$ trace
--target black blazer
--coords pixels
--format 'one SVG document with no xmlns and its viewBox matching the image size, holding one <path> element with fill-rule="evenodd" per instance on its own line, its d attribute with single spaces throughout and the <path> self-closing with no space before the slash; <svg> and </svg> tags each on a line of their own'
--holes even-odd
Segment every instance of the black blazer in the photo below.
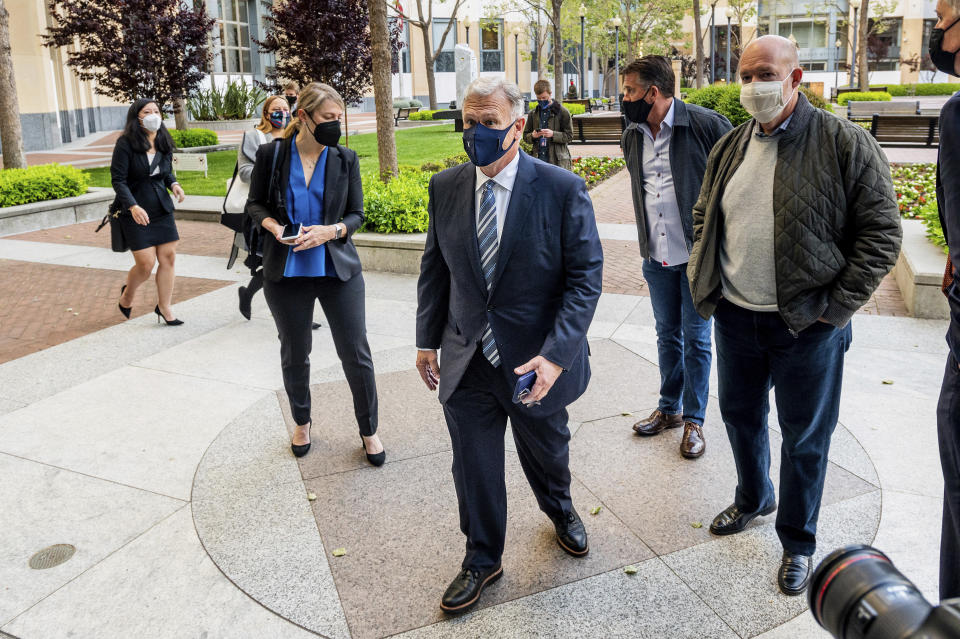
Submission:
<svg viewBox="0 0 960 639">
<path fill-rule="evenodd" d="M 111 162 L 111 178 L 117 201 L 123 211 L 127 212 L 131 206 L 139 205 L 147 212 L 151 220 L 174 212 L 174 203 L 167 190 L 176 182 L 172 170 L 172 153 L 157 153 L 154 160 L 159 166 L 160 170 L 158 174 L 151 177 L 146 153 L 134 151 L 127 139 L 121 136 L 115 145 Z"/>
<path fill-rule="evenodd" d="M 324 196 L 323 200 L 325 225 L 343 223 L 347 230 L 339 240 L 330 240 L 325 244 L 340 280 L 347 281 L 361 272 L 360 259 L 351 237 L 364 223 L 362 187 L 357 154 L 348 148 L 338 145 L 327 149 Z M 264 220 L 271 217 L 284 225 L 289 224 L 285 201 L 290 172 L 291 139 L 285 138 L 260 145 L 257 151 L 255 164 L 251 178 L 246 212 L 260 228 Z M 279 243 L 271 233 L 264 232 L 263 251 L 264 278 L 277 282 L 283 277 L 289 246 Z M 275 150 L 279 146 L 272 191 L 270 176 Z"/>
</svg>

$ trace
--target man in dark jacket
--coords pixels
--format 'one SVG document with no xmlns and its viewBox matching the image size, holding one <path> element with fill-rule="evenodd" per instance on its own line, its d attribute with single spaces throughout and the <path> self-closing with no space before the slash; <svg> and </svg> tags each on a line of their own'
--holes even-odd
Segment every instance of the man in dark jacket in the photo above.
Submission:
<svg viewBox="0 0 960 639">
<path fill-rule="evenodd" d="M 679 451 L 684 458 L 699 458 L 705 451 L 705 440 L 702 432 L 708 396 L 711 361 L 711 320 L 701 318 L 694 307 L 686 274 L 686 267 L 693 241 L 692 209 L 700 190 L 708 155 L 717 141 L 732 128 L 729 121 L 717 112 L 677 100 L 672 96 L 676 78 L 670 62 L 666 57 L 649 55 L 635 60 L 623 70 L 623 110 L 631 123 L 623 133 L 621 143 L 630 177 L 644 277 L 649 288 L 656 326 L 661 384 L 658 408 L 648 417 L 632 425 L 638 435 L 651 436 L 682 425 L 684 429 Z"/>
<path fill-rule="evenodd" d="M 568 110 L 559 103 L 553 100 L 549 81 L 539 80 L 533 85 L 538 104 L 529 114 L 523 132 L 523 142 L 533 145 L 532 155 L 541 160 L 572 171 L 572 162 L 568 146 L 573 137 L 571 116 Z"/>
<path fill-rule="evenodd" d="M 960 272 L 957 268 L 960 257 L 960 93 L 956 93 L 943 107 L 940 118 L 940 141 L 937 171 L 937 195 L 939 215 L 951 258 L 947 263 L 943 291 L 947 295 L 950 311 L 950 323 L 947 338 L 949 353 L 937 411 L 939 446 L 945 486 L 941 542 L 940 571 L 940 599 L 960 597 Z M 952 75 L 960 75 L 960 0 L 940 0 L 937 6 L 938 19 L 930 45 L 930 57 L 939 70 Z"/>
<path fill-rule="evenodd" d="M 798 90 L 802 76 L 796 45 L 780 36 L 763 36 L 747 46 L 740 61 L 741 103 L 753 117 L 719 142 L 709 157 L 701 195 L 694 209 L 694 245 L 688 268 L 694 302 L 703 318 L 715 314 L 720 407 L 736 462 L 738 480 L 734 503 L 714 518 L 710 531 L 718 536 L 741 532 L 753 518 L 776 511 L 775 490 L 769 478 L 768 393 L 774 386 L 783 441 L 780 478 L 780 506 L 775 526 L 784 550 L 777 583 L 784 594 L 799 595 L 808 585 L 830 440 L 838 418 L 844 355 L 852 339 L 850 320 L 893 266 L 899 251 L 901 231 L 888 163 L 874 139 L 864 129 L 813 107 Z"/>
</svg>

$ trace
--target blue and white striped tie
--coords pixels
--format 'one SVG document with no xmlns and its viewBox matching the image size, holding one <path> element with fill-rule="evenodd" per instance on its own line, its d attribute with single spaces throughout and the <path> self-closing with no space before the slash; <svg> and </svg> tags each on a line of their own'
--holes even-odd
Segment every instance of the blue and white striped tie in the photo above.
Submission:
<svg viewBox="0 0 960 639">
<path fill-rule="evenodd" d="M 486 284 L 488 293 L 491 288 L 495 271 L 498 248 L 497 227 L 497 214 L 493 180 L 487 180 L 484 185 L 481 198 L 478 228 L 478 240 L 481 266 Z M 481 342 L 482 351 L 486 359 L 495 367 L 499 366 L 500 358 L 496 343 L 490 326 L 488 322 L 482 335 Z"/>
</svg>

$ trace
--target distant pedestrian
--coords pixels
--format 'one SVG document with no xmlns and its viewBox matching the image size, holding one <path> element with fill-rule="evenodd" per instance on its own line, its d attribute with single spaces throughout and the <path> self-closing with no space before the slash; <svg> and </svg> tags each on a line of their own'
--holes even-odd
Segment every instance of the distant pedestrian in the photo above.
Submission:
<svg viewBox="0 0 960 639">
<path fill-rule="evenodd" d="M 287 101 L 290 108 L 291 112 L 295 111 L 298 98 L 300 91 L 300 85 L 295 81 L 291 80 L 286 83 L 283 88 L 284 97 Z"/>
<path fill-rule="evenodd" d="M 386 457 L 378 435 L 378 405 L 375 374 L 365 324 L 365 287 L 359 256 L 351 238 L 364 222 L 362 186 L 357 153 L 338 144 L 345 105 L 339 94 L 327 84 L 310 83 L 300 95 L 295 119 L 282 138 L 258 147 L 246 211 L 265 232 L 263 246 L 264 293 L 279 332 L 284 385 L 296 426 L 290 447 L 296 457 L 309 452 L 312 421 L 310 384 L 311 321 L 316 300 L 322 305 L 351 394 L 364 452 L 370 464 L 381 466 Z"/>
<path fill-rule="evenodd" d="M 172 172 L 173 139 L 163 124 L 162 113 L 157 103 L 150 99 L 138 99 L 129 108 L 124 129 L 114 148 L 111 164 L 111 179 L 121 214 L 119 218 L 124 238 L 133 253 L 135 264 L 129 271 L 118 303 L 120 311 L 129 319 L 136 290 L 151 276 L 154 265 L 158 265 L 156 276 L 158 301 L 154 310 L 159 322 L 161 318 L 170 326 L 184 324 L 173 313 L 171 305 L 175 274 L 174 269 L 176 247 L 179 237 L 174 218 L 174 204 L 168 192 L 168 188 L 182 203 L 186 195 Z"/>
<path fill-rule="evenodd" d="M 693 212 L 695 240 L 687 269 L 694 303 L 703 318 L 714 316 L 720 409 L 736 463 L 737 483 L 733 503 L 715 517 L 709 529 L 715 535 L 739 534 L 753 518 L 777 511 L 776 493 L 770 480 L 769 391 L 774 388 L 782 442 L 776 531 L 784 551 L 776 578 L 782 594 L 799 595 L 808 587 L 831 437 L 838 420 L 845 353 L 852 342 L 851 317 L 866 302 L 897 259 L 901 241 L 900 219 L 888 163 L 878 144 L 863 128 L 813 107 L 799 89 L 803 74 L 796 45 L 784 37 L 768 35 L 751 42 L 743 52 L 739 70 L 742 86 L 740 101 L 752 118 L 721 139 L 711 152 L 699 197 Z"/>
<path fill-rule="evenodd" d="M 944 276 L 943 291 L 947 295 L 950 312 L 950 322 L 947 337 L 949 352 L 937 410 L 939 445 L 944 482 L 944 497 L 940 561 L 940 599 L 960 597 L 960 270 L 956 267 L 960 262 L 960 91 L 943 106 L 940 117 L 940 138 L 937 175 L 937 196 L 940 219 L 950 256 Z M 938 70 L 950 75 L 960 75 L 960 0 L 940 0 L 936 8 L 938 19 L 930 39 L 929 53 L 931 60 Z"/>
<path fill-rule="evenodd" d="M 533 85 L 538 104 L 530 113 L 525 125 L 523 133 L 524 142 L 533 145 L 533 155 L 541 160 L 572 171 L 572 163 L 568 145 L 573 139 L 571 115 L 567 109 L 552 99 L 550 81 L 540 80 Z"/>
<path fill-rule="evenodd" d="M 624 98 L 622 104 L 630 124 L 622 135 L 621 143 L 630 177 L 644 277 L 649 288 L 655 322 L 661 383 L 658 407 L 646 418 L 635 423 L 632 428 L 640 436 L 654 436 L 670 428 L 684 427 L 679 454 L 688 459 L 698 458 L 705 453 L 704 423 L 708 398 L 711 363 L 711 320 L 701 318 L 694 307 L 686 271 L 694 236 L 692 210 L 700 192 L 708 156 L 715 143 L 732 128 L 728 120 L 713 110 L 686 104 L 673 96 L 675 77 L 670 61 L 662 56 L 649 55 L 634 60 L 623 69 Z"/>
</svg>

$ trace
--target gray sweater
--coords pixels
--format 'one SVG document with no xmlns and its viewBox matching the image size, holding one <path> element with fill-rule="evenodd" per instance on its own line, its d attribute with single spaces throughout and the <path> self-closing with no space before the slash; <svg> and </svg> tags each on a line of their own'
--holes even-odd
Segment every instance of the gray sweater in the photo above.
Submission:
<svg viewBox="0 0 960 639">
<path fill-rule="evenodd" d="M 238 150 L 238 175 L 242 182 L 249 184 L 255 161 L 257 148 L 262 144 L 272 140 L 272 136 L 265 134 L 257 129 L 252 129 L 244 133 L 241 145 Z"/>
</svg>

